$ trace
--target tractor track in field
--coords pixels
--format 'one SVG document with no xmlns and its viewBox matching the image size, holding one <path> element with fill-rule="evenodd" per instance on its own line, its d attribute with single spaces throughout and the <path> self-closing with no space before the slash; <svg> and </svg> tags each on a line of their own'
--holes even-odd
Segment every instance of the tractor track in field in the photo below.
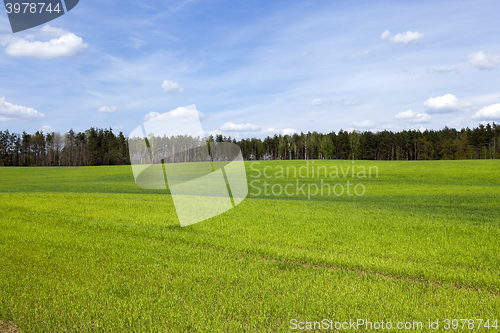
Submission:
<svg viewBox="0 0 500 333">
<path fill-rule="evenodd" d="M 479 292 L 486 292 L 495 297 L 500 297 L 500 293 L 497 289 L 483 288 L 476 286 L 466 285 L 445 281 L 434 281 L 425 279 L 421 279 L 410 276 L 392 275 L 368 270 L 346 267 L 326 265 L 313 264 L 306 262 L 298 262 L 287 260 L 282 260 L 274 258 L 270 258 L 260 257 L 262 259 L 285 264 L 299 264 L 303 267 L 311 267 L 315 269 L 327 269 L 333 271 L 338 271 L 354 273 L 361 275 L 374 275 L 381 278 L 389 280 L 405 281 L 414 283 L 418 283 L 440 287 L 443 287 L 447 285 L 459 290 L 463 290 Z"/>
<path fill-rule="evenodd" d="M 258 251 L 248 251 L 236 248 L 228 248 L 211 244 L 203 243 L 198 243 L 195 245 L 204 248 L 216 248 L 220 251 L 238 254 L 243 257 L 246 256 L 278 263 L 300 265 L 303 267 L 312 267 L 316 269 L 327 269 L 333 271 L 356 273 L 360 275 L 372 275 L 389 280 L 404 281 L 429 285 L 440 287 L 450 286 L 457 290 L 463 290 L 479 292 L 485 292 L 495 297 L 500 297 L 500 290 L 497 288 L 491 288 L 474 285 L 470 285 L 462 284 L 451 281 L 440 281 L 418 278 L 414 276 L 383 273 L 372 270 L 345 266 L 337 266 L 325 264 L 320 264 L 316 263 L 312 264 L 306 261 L 299 261 L 276 258 L 269 254 Z M 194 244 L 184 241 L 180 242 L 185 245 Z"/>
</svg>

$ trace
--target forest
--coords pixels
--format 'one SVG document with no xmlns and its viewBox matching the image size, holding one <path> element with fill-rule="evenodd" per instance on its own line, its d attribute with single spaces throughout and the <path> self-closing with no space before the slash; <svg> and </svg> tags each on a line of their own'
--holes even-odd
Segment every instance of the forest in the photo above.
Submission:
<svg viewBox="0 0 500 333">
<path fill-rule="evenodd" d="M 395 132 L 385 130 L 380 132 L 362 131 L 346 131 L 342 130 L 325 134 L 312 132 L 289 135 L 276 134 L 263 139 L 255 138 L 247 138 L 239 140 L 221 134 L 204 138 L 209 142 L 232 142 L 240 146 L 244 160 L 286 160 L 309 159 L 346 159 L 369 160 L 447 160 L 470 159 L 500 159 L 500 125 L 487 123 L 472 129 L 464 128 L 460 130 L 446 127 L 440 130 L 406 130 Z M 110 129 L 91 128 L 83 132 L 76 133 L 72 130 L 64 134 L 55 132 L 46 134 L 40 131 L 33 134 L 23 133 L 11 133 L 7 130 L 0 132 L 0 166 L 86 166 L 130 164 L 128 139 L 121 131 L 117 135 Z M 165 137 L 158 139 L 169 140 Z"/>
</svg>

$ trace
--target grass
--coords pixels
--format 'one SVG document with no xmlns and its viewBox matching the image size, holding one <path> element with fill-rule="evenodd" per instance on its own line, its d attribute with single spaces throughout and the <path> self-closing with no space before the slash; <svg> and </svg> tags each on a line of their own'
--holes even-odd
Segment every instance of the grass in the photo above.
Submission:
<svg viewBox="0 0 500 333">
<path fill-rule="evenodd" d="M 307 323 L 321 320 L 346 321 L 360 318 L 372 321 L 421 322 L 427 327 L 428 319 L 439 320 L 442 331 L 444 319 L 479 318 L 494 320 L 500 316 L 500 161 L 475 161 L 383 162 L 355 161 L 285 161 L 245 162 L 251 184 L 249 197 L 234 209 L 206 221 L 184 228 L 179 227 L 169 190 L 145 190 L 135 186 L 130 167 L 26 168 L 0 168 L 0 321 L 13 323 L 23 332 L 176 332 L 289 331 L 291 318 Z M 365 191 L 363 196 L 319 193 L 315 195 L 294 191 L 297 181 L 313 191 L 322 184 L 363 184 Z M 375 165 L 379 176 L 360 178 L 344 171 L 354 166 L 357 171 Z M 339 178 L 312 176 L 312 170 L 320 166 L 339 170 Z M 286 167 L 305 170 L 309 166 L 309 178 L 286 176 Z M 277 192 L 290 183 L 294 196 Z M 264 181 L 268 181 L 267 190 L 279 195 L 266 195 Z M 278 174 L 281 167 L 285 168 L 285 175 Z"/>
</svg>

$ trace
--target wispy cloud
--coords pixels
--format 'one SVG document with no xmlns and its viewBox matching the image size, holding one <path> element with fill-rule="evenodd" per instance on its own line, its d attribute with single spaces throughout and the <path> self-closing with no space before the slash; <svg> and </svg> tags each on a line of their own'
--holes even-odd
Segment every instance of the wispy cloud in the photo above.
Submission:
<svg viewBox="0 0 500 333">
<path fill-rule="evenodd" d="M 257 125 L 254 125 L 249 123 L 243 124 L 236 124 L 231 122 L 227 122 L 221 126 L 220 130 L 223 131 L 244 131 L 253 132 L 260 131 L 261 127 Z"/>
<path fill-rule="evenodd" d="M 366 50 L 361 50 L 354 53 L 349 56 L 349 59 L 352 60 L 359 58 L 361 58 L 366 59 L 371 52 L 371 50 L 368 50 L 364 49 Z"/>
<path fill-rule="evenodd" d="M 491 70 L 496 69 L 500 62 L 500 54 L 486 54 L 481 51 L 476 53 L 470 54 L 466 57 L 468 62 L 459 66 L 447 69 L 438 69 L 430 68 L 425 71 L 429 74 L 438 74 L 459 73 L 463 71 L 468 69 L 475 68 L 481 70 Z"/>
<path fill-rule="evenodd" d="M 338 103 L 343 106 L 351 106 L 359 104 L 359 101 L 351 99 L 346 99 L 348 100 L 339 100 Z"/>
<path fill-rule="evenodd" d="M 299 59 L 304 59 L 313 57 L 315 54 L 313 50 L 307 50 L 303 52 L 299 55 Z"/>
<path fill-rule="evenodd" d="M 114 113 L 119 109 L 115 106 L 107 107 L 108 106 L 104 106 L 100 108 L 99 108 L 98 112 L 105 113 Z"/>
<path fill-rule="evenodd" d="M 426 73 L 429 74 L 442 74 L 455 73 L 459 73 L 461 70 L 457 67 L 453 67 L 455 68 L 445 69 L 436 69 L 430 68 L 426 70 Z"/>
</svg>

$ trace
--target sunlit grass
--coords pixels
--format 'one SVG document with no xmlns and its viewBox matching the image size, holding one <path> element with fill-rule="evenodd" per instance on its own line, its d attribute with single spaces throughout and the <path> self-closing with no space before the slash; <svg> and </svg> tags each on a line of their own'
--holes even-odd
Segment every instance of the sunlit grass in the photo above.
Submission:
<svg viewBox="0 0 500 333">
<path fill-rule="evenodd" d="M 165 191 L 144 190 L 135 185 L 130 167 L 30 168 L 0 168 L 0 320 L 13 322 L 24 332 L 85 332 L 260 331 L 289 331 L 291 318 L 304 321 L 366 319 L 398 322 L 443 318 L 499 318 L 500 311 L 500 162 L 491 161 L 374 162 L 358 161 L 314 161 L 314 167 L 377 166 L 379 177 L 363 178 L 342 175 L 338 178 L 324 177 L 281 177 L 272 173 L 282 166 L 305 167 L 306 161 L 270 161 L 257 164 L 246 163 L 249 181 L 259 180 L 282 186 L 299 181 L 307 184 L 351 182 L 363 184 L 366 192 L 361 196 L 307 195 L 251 195 L 234 209 L 211 219 L 185 228 L 179 227 L 171 196 Z M 267 166 L 272 178 L 254 177 Z"/>
</svg>

